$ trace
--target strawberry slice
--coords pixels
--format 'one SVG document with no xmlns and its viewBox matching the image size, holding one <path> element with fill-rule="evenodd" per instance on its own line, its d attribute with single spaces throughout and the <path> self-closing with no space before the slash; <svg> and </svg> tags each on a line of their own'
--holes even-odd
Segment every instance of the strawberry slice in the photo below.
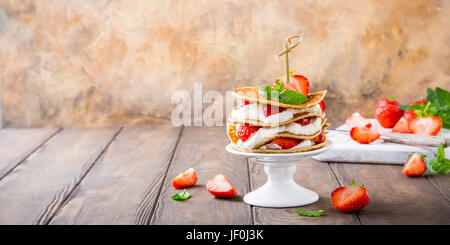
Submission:
<svg viewBox="0 0 450 245">
<path fill-rule="evenodd" d="M 411 154 L 410 158 L 405 164 L 402 170 L 402 173 L 407 176 L 419 176 L 426 172 L 427 167 L 425 162 L 424 159 L 427 156 L 415 153 Z"/>
<path fill-rule="evenodd" d="M 231 198 L 236 196 L 237 192 L 235 188 L 228 179 L 221 174 L 220 175 L 216 175 L 213 179 L 209 180 L 206 185 L 208 191 L 213 195 L 217 197 L 222 197 Z"/>
<path fill-rule="evenodd" d="M 405 120 L 409 122 L 413 119 L 417 117 L 416 112 L 415 114 L 414 110 L 408 110 L 404 112 L 403 117 L 405 119 L 407 119 Z"/>
<path fill-rule="evenodd" d="M 353 180 L 351 186 L 341 187 L 334 190 L 331 194 L 332 205 L 337 209 L 343 212 L 348 212 L 360 210 L 368 205 L 370 201 L 370 198 L 366 189 L 359 185 L 355 185 Z"/>
<path fill-rule="evenodd" d="M 309 82 L 307 78 L 301 75 L 293 75 L 291 78 L 289 83 L 286 82 L 288 81 L 283 81 L 284 88 L 287 89 L 291 90 L 296 91 L 303 94 L 303 95 L 308 96 L 309 92 Z M 274 83 L 276 83 L 280 80 L 278 80 Z"/>
<path fill-rule="evenodd" d="M 302 126 L 305 126 L 311 123 L 311 118 L 303 118 L 301 119 L 300 119 L 296 121 L 294 121 Z"/>
<path fill-rule="evenodd" d="M 172 186 L 177 189 L 188 187 L 195 185 L 197 181 L 197 176 L 195 171 L 194 168 L 189 168 L 189 169 L 185 171 L 185 172 L 178 175 L 173 179 Z"/>
<path fill-rule="evenodd" d="M 268 105 L 264 105 L 263 108 L 263 112 L 265 116 L 265 117 L 269 117 L 269 116 L 283 112 L 285 109 L 286 108 L 279 107 Z"/>
<path fill-rule="evenodd" d="M 394 126 L 392 129 L 392 132 L 401 133 L 412 133 L 409 127 L 409 123 L 403 116 Z"/>
<path fill-rule="evenodd" d="M 350 129 L 354 127 L 364 127 L 371 128 L 372 124 L 366 119 L 358 112 L 356 112 L 346 119 L 345 123 L 347 127 L 348 128 Z"/>
<path fill-rule="evenodd" d="M 322 100 L 319 104 L 322 110 L 322 113 L 324 113 L 326 108 L 326 104 L 324 100 Z"/>
<path fill-rule="evenodd" d="M 246 100 L 240 100 L 239 105 L 239 107 L 244 107 L 246 105 L 250 104 L 250 102 Z"/>
<path fill-rule="evenodd" d="M 440 131 L 442 127 L 442 121 L 440 117 L 436 116 L 431 116 L 433 117 L 420 118 L 416 118 L 411 121 L 409 126 L 410 126 L 411 131 L 415 134 L 424 135 L 437 135 Z"/>
<path fill-rule="evenodd" d="M 367 144 L 372 142 L 380 138 L 381 135 L 375 131 L 370 128 L 366 127 L 353 127 L 350 132 L 350 135 L 352 139 L 359 143 L 363 144 Z"/>
<path fill-rule="evenodd" d="M 300 142 L 299 140 L 292 138 L 283 137 L 279 137 L 271 141 L 270 144 L 275 144 L 279 146 L 283 149 L 288 149 L 293 147 L 299 144 Z"/>
<path fill-rule="evenodd" d="M 324 143 L 325 138 L 323 130 L 320 134 L 313 139 L 311 140 L 314 142 L 318 144 L 322 143 L 323 141 Z"/>
<path fill-rule="evenodd" d="M 237 131 L 237 135 L 242 141 L 243 142 L 247 141 L 250 136 L 254 133 L 260 129 L 260 127 L 259 126 L 255 126 L 246 124 L 241 124 Z"/>
</svg>

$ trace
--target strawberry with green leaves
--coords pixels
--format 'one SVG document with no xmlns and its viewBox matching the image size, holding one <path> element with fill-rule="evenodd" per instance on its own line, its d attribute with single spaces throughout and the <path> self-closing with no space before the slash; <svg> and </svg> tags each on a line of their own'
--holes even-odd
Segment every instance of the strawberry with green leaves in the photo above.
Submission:
<svg viewBox="0 0 450 245">
<path fill-rule="evenodd" d="M 400 104 L 391 97 L 390 99 L 381 99 L 376 103 L 375 117 L 382 127 L 387 128 L 391 128 L 399 121 L 403 114 L 403 110 L 400 108 Z"/>
<path fill-rule="evenodd" d="M 406 109 L 409 114 L 414 114 L 414 116 L 409 116 L 408 127 L 411 133 L 422 135 L 437 135 L 440 131 L 443 125 L 442 119 L 438 116 L 436 116 L 438 109 L 437 105 L 431 102 L 427 102 L 427 104 L 425 105 L 421 103 L 409 105 L 401 106 L 401 108 Z"/>
<path fill-rule="evenodd" d="M 426 156 L 421 154 L 415 153 L 414 153 L 410 155 L 410 159 L 406 162 L 402 170 L 402 173 L 407 176 L 419 176 L 425 173 L 427 168 L 426 164 L 424 160 Z"/>
</svg>

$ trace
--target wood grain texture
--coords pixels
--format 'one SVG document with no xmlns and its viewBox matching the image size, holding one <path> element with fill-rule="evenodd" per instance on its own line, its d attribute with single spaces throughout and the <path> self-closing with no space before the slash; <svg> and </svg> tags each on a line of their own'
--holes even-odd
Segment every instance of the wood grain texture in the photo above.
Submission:
<svg viewBox="0 0 450 245">
<path fill-rule="evenodd" d="M 450 200 L 450 175 L 440 175 L 427 173 L 425 176 L 432 184 L 435 188 L 439 190 L 447 199 L 449 202 Z"/>
<path fill-rule="evenodd" d="M 309 189 L 316 191 L 319 195 L 319 201 L 313 204 L 295 208 L 269 208 L 253 207 L 255 224 L 299 225 L 303 224 L 312 225 L 318 224 L 322 225 L 349 224 L 360 224 L 356 215 L 351 213 L 342 213 L 336 210 L 331 204 L 331 192 L 340 186 L 330 167 L 327 163 L 317 161 L 311 158 L 302 161 L 297 164 L 297 170 L 294 176 L 296 182 L 301 185 Z M 264 172 L 264 165 L 251 162 L 250 167 L 250 174 L 252 185 L 252 189 L 257 189 L 265 183 L 267 178 Z M 298 215 L 292 210 L 301 209 L 311 211 L 322 209 L 325 215 L 318 217 L 306 217 Z"/>
<path fill-rule="evenodd" d="M 251 224 L 251 207 L 242 202 L 242 196 L 249 190 L 249 184 L 247 162 L 245 158 L 239 158 L 226 152 L 225 147 L 229 142 L 224 127 L 187 127 L 184 130 L 162 189 L 151 224 Z M 191 167 L 195 168 L 198 178 L 197 184 L 193 187 L 187 188 L 191 195 L 191 198 L 185 201 L 175 201 L 171 199 L 171 196 L 183 190 L 175 190 L 171 185 L 173 178 Z M 238 193 L 238 197 L 231 199 L 222 199 L 216 198 L 209 193 L 205 186 L 207 182 L 217 174 L 224 174 L 236 188 Z"/>
<path fill-rule="evenodd" d="M 85 178 L 75 190 L 66 203 L 55 216 L 49 224 L 144 224 L 148 223 L 153 208 L 170 160 L 181 131 L 181 127 L 175 127 L 167 123 L 138 127 L 127 127 L 121 132 Z"/>
<path fill-rule="evenodd" d="M 10 171 L 18 164 L 25 159 L 28 155 L 34 151 L 44 143 L 56 133 L 60 129 L 54 128 L 44 128 L 40 129 L 0 129 L 0 180 Z"/>
<path fill-rule="evenodd" d="M 348 185 L 354 178 L 357 184 L 364 184 L 368 191 L 371 200 L 368 206 L 362 210 L 358 212 L 359 218 L 363 224 L 450 224 L 450 202 L 428 181 L 423 177 L 410 177 L 404 176 L 401 172 L 402 166 L 384 165 L 373 165 L 336 163 L 331 165 L 342 185 Z"/>
<path fill-rule="evenodd" d="M 29 157 L 4 178 L 0 182 L 0 224 L 45 224 L 48 219 L 83 177 L 120 128 L 107 128 L 101 129 L 97 128 L 95 129 L 64 129 Z"/>
</svg>

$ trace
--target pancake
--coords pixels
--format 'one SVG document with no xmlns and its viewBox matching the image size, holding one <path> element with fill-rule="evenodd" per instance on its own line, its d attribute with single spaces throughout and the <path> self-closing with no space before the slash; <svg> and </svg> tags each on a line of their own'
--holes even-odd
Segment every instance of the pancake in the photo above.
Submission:
<svg viewBox="0 0 450 245">
<path fill-rule="evenodd" d="M 269 105 L 281 107 L 285 108 L 302 109 L 308 108 L 314 106 L 322 101 L 326 94 L 327 90 L 320 91 L 315 93 L 312 93 L 307 96 L 308 100 L 300 104 L 296 105 L 282 103 L 278 101 L 274 100 L 268 100 L 260 96 L 259 95 L 259 86 L 253 87 L 247 87 L 239 88 L 233 91 L 232 95 L 240 99 L 255 103 L 267 104 Z"/>
<path fill-rule="evenodd" d="M 326 123 L 326 119 L 322 121 L 322 128 L 312 135 L 298 135 L 287 132 L 282 132 L 278 133 L 271 137 L 269 137 L 264 140 L 255 146 L 254 149 L 256 149 L 268 143 L 274 139 L 279 137 L 283 137 L 299 139 L 307 140 L 308 139 L 313 139 L 318 136 L 321 132 L 326 130 L 326 129 L 331 124 Z M 227 124 L 227 132 L 228 136 L 232 143 L 236 145 L 239 139 L 236 134 L 236 124 L 230 124 Z M 236 146 L 232 146 L 237 148 L 239 148 Z"/>
<path fill-rule="evenodd" d="M 325 139 L 322 143 L 310 146 L 303 147 L 299 148 L 291 149 L 254 149 L 252 150 L 242 149 L 236 146 L 232 146 L 232 148 L 238 151 L 244 152 L 255 153 L 290 153 L 303 152 L 310 151 L 324 147 L 327 143 L 327 139 L 324 135 Z"/>
</svg>

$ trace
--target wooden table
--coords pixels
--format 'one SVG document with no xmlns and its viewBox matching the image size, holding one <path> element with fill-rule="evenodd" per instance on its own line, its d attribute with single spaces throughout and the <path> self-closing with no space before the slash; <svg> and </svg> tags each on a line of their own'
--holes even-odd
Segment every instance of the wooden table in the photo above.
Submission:
<svg viewBox="0 0 450 245">
<path fill-rule="evenodd" d="M 325 163 L 309 159 L 297 164 L 296 181 L 319 193 L 321 199 L 316 203 L 301 208 L 308 210 L 325 209 L 325 215 L 317 218 L 299 216 L 292 212 L 293 208 L 281 209 L 252 207 L 242 201 L 243 195 L 263 184 L 265 179 L 262 166 L 227 153 L 224 148 L 228 141 L 223 127 L 174 127 L 168 121 L 137 127 L 83 128 L 0 129 L 0 224 L 450 224 L 450 176 L 425 175 L 425 177 L 409 178 L 401 174 L 402 166 L 392 165 Z M 332 207 L 329 194 L 337 187 L 349 184 L 352 179 L 366 186 L 372 202 L 363 210 L 355 213 L 341 213 Z M 197 170 L 198 181 L 196 186 L 188 189 L 192 196 L 184 202 L 171 200 L 171 196 L 178 192 L 171 187 L 172 177 L 192 166 Z M 215 199 L 205 188 L 205 183 L 215 175 L 223 173 L 238 189 L 238 197 L 234 199 Z"/>
</svg>

